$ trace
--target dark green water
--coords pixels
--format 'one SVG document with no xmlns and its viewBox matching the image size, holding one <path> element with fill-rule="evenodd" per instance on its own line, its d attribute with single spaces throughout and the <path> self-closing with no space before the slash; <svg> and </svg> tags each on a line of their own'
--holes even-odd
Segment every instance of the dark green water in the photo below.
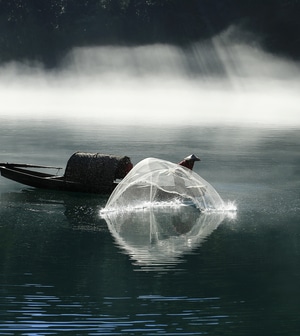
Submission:
<svg viewBox="0 0 300 336">
<path fill-rule="evenodd" d="M 1 122 L 1 138 L 0 161 L 22 162 L 65 166 L 67 160 L 72 153 L 78 150 L 129 155 L 134 163 L 151 156 L 176 162 L 193 152 L 203 158 L 194 170 L 213 185 L 225 201 L 235 201 L 238 209 L 235 218 L 226 218 L 202 241 L 174 255 L 172 262 L 157 267 L 142 265 L 114 239 L 99 211 L 104 207 L 107 198 L 93 195 L 60 193 L 31 189 L 0 177 L 0 335 L 206 335 L 300 335 L 300 212 L 299 129 L 218 127 L 137 127 L 105 126 L 94 123 L 25 121 L 3 118 Z M 159 224 L 169 220 L 168 214 L 162 213 Z"/>
</svg>

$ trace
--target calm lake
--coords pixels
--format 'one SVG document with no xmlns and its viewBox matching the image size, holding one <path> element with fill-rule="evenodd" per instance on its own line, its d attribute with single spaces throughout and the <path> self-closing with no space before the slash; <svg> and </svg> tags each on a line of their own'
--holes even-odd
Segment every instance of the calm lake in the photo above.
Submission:
<svg viewBox="0 0 300 336">
<path fill-rule="evenodd" d="M 119 242 L 109 229 L 108 224 L 100 215 L 100 211 L 105 205 L 108 197 L 86 194 L 76 194 L 32 189 L 0 177 L 0 335 L 182 335 L 281 335 L 300 335 L 300 199 L 300 158 L 299 154 L 300 138 L 299 127 L 255 127 L 190 124 L 169 126 L 119 125 L 64 119 L 25 118 L 2 116 L 0 127 L 0 161 L 64 166 L 72 153 L 78 150 L 130 156 L 134 164 L 147 157 L 155 157 L 175 162 L 192 153 L 201 157 L 194 170 L 215 187 L 225 201 L 234 201 L 238 209 L 235 215 L 222 218 L 210 218 L 206 224 L 208 228 L 207 234 L 182 247 L 182 239 L 193 226 L 206 220 L 201 213 L 177 214 L 188 228 L 182 233 L 165 231 L 155 263 L 137 252 L 150 244 L 129 229 Z M 155 212 L 155 219 L 162 227 L 178 216 L 173 211 Z M 173 250 L 167 243 L 171 238 L 175 241 Z M 147 225 L 147 219 L 143 218 L 143 225 Z"/>
<path fill-rule="evenodd" d="M 300 172 L 299 65 L 262 52 L 250 46 L 224 45 L 222 39 L 213 41 L 212 47 L 196 45 L 185 53 L 173 47 L 155 45 L 136 48 L 82 48 L 74 51 L 58 70 L 48 71 L 39 66 L 14 63 L 0 66 L 0 162 L 26 163 L 64 167 L 72 153 L 80 151 L 129 156 L 135 165 L 148 156 L 177 163 L 192 152 L 202 158 L 193 169 L 217 190 L 225 202 L 235 202 L 236 213 L 204 215 L 189 206 L 179 210 L 164 209 L 109 219 L 100 215 L 109 197 L 93 195 L 36 190 L 0 177 L 0 335 L 126 335 L 295 336 L 300 334 Z"/>
</svg>

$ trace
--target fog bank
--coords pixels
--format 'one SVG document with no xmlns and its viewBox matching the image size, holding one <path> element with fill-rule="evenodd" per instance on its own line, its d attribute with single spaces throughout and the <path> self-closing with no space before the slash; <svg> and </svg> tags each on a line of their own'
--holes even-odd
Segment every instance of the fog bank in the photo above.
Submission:
<svg viewBox="0 0 300 336">
<path fill-rule="evenodd" d="M 48 71 L 38 64 L 9 63 L 0 68 L 0 80 L 1 98 L 0 117 L 34 118 L 82 120 L 91 121 L 95 119 L 103 123 L 168 125 L 179 124 L 219 124 L 296 127 L 300 125 L 300 100 L 299 96 L 300 78 L 299 64 L 270 55 L 250 46 L 224 43 L 224 36 L 220 36 L 207 43 L 194 45 L 187 50 L 165 45 L 152 45 L 140 47 L 110 47 L 76 48 L 66 57 L 58 70 Z"/>
</svg>

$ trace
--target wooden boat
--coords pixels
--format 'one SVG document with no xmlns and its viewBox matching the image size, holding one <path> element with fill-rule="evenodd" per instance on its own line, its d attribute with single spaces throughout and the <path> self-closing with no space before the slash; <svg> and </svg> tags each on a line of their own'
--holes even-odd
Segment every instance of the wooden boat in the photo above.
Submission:
<svg viewBox="0 0 300 336">
<path fill-rule="evenodd" d="M 9 179 L 31 187 L 46 189 L 79 192 L 85 192 L 101 194 L 110 194 L 117 185 L 117 180 L 124 178 L 132 167 L 132 164 L 129 157 L 125 156 L 115 156 L 97 153 L 90 153 L 76 152 L 68 160 L 64 175 L 50 174 L 34 170 L 40 168 L 55 169 L 59 170 L 63 168 L 48 166 L 44 166 L 28 164 L 0 163 L 0 170 L 2 176 Z"/>
</svg>

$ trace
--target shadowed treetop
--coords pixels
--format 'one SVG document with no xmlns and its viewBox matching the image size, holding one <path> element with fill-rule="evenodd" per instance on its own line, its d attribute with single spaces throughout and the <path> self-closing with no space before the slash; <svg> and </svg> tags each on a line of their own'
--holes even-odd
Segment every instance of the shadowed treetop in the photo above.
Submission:
<svg viewBox="0 0 300 336">
<path fill-rule="evenodd" d="M 104 45 L 137 45 L 159 43 L 167 43 L 182 46 L 187 46 L 191 43 L 209 38 L 232 25 L 234 25 L 251 34 L 252 38 L 264 48 L 269 51 L 298 59 L 300 58 L 300 44 L 299 40 L 300 24 L 298 19 L 300 12 L 300 0 L 191 0 L 187 1 L 177 0 L 49 0 L 0 0 L 0 61 L 23 60 L 41 61 L 48 66 L 54 66 L 58 64 L 62 56 L 72 48 L 77 46 Z"/>
</svg>

